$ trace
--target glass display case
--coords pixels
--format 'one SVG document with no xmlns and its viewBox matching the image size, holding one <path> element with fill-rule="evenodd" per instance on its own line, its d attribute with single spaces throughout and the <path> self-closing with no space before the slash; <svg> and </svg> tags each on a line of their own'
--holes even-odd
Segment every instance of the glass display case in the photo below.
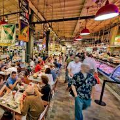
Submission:
<svg viewBox="0 0 120 120">
<path fill-rule="evenodd" d="M 98 70 L 105 74 L 105 75 L 110 76 L 113 72 L 115 69 L 115 68 L 101 62 L 96 61 L 96 63 Z"/>
<path fill-rule="evenodd" d="M 114 80 L 119 81 L 120 81 L 120 64 L 114 71 L 111 75 L 110 77 Z"/>
</svg>

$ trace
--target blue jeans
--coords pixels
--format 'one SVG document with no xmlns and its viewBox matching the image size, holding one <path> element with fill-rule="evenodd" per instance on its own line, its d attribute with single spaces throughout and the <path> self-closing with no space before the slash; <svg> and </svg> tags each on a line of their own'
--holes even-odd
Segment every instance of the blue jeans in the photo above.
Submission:
<svg viewBox="0 0 120 120">
<path fill-rule="evenodd" d="M 91 103 L 91 99 L 87 99 L 89 100 L 82 99 L 78 97 L 76 97 L 75 100 L 75 120 L 83 120 L 83 117 L 82 110 L 88 109 L 86 108 L 90 107 Z"/>
</svg>

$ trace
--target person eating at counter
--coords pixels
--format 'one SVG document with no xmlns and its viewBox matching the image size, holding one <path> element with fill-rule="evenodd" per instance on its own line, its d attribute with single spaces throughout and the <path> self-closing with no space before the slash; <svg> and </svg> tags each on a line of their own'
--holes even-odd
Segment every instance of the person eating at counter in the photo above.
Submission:
<svg viewBox="0 0 120 120">
<path fill-rule="evenodd" d="M 44 110 L 44 106 L 41 98 L 41 95 L 37 88 L 32 86 L 28 86 L 24 93 L 23 92 L 23 97 L 21 98 L 20 103 L 21 115 L 16 114 L 15 118 L 17 119 L 15 120 L 22 120 L 22 116 L 26 116 L 26 120 L 38 120 L 41 114 Z"/>
<path fill-rule="evenodd" d="M 41 69 L 40 61 L 38 61 L 38 63 L 35 67 L 35 73 L 39 72 Z"/>
<path fill-rule="evenodd" d="M 42 58 L 40 57 L 38 57 L 38 61 L 39 61 L 41 66 L 44 66 L 45 64 Z"/>
<path fill-rule="evenodd" d="M 0 71 L 5 71 L 6 66 L 2 60 L 0 58 Z"/>
<path fill-rule="evenodd" d="M 49 82 L 49 80 L 47 76 L 42 75 L 41 78 L 43 87 L 41 88 L 40 92 L 42 93 L 42 97 L 41 97 L 45 106 L 46 104 L 47 106 L 48 102 L 50 102 L 51 96 L 51 88 L 48 82 Z"/>
<path fill-rule="evenodd" d="M 8 79 L 6 83 L 6 89 L 11 89 L 12 90 L 16 87 L 17 83 L 21 82 L 21 79 L 17 77 L 17 74 L 14 70 L 11 74 L 11 75 Z"/>
<path fill-rule="evenodd" d="M 0 96 L 2 96 L 5 89 L 7 92 L 8 92 L 12 90 L 16 87 L 17 83 L 21 82 L 21 79 L 19 78 L 17 78 L 17 74 L 14 70 L 11 74 L 11 75 L 8 79 L 5 85 L 1 88 L 0 92 Z"/>
<path fill-rule="evenodd" d="M 46 68 L 45 73 L 46 77 L 47 76 L 49 80 L 48 84 L 49 83 L 51 87 L 53 86 L 55 82 L 54 83 L 53 77 L 51 73 L 51 69 L 50 68 Z"/>
</svg>

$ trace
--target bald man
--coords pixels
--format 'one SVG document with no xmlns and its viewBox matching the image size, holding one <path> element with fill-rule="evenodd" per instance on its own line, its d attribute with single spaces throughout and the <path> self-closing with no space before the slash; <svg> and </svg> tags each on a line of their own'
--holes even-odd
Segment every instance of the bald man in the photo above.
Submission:
<svg viewBox="0 0 120 120">
<path fill-rule="evenodd" d="M 75 120 L 83 120 L 83 116 L 82 111 L 83 110 L 87 109 L 91 104 L 91 97 L 92 87 L 96 85 L 97 83 L 96 79 L 92 76 L 93 75 L 89 73 L 90 69 L 90 66 L 87 64 L 81 64 L 81 71 L 73 76 L 72 80 L 71 80 L 70 84 L 75 97 Z"/>
</svg>

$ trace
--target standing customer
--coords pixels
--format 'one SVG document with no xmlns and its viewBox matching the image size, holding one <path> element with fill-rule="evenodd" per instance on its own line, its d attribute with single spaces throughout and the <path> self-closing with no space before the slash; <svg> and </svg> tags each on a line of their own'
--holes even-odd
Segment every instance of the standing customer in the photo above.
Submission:
<svg viewBox="0 0 120 120">
<path fill-rule="evenodd" d="M 95 71 L 97 74 L 97 68 L 95 60 L 92 56 L 92 54 L 88 53 L 87 53 L 86 57 L 83 62 L 83 63 L 88 64 L 89 64 L 90 68 L 90 73 L 94 74 Z"/>
<path fill-rule="evenodd" d="M 35 63 L 33 59 L 31 57 L 30 61 L 30 65 L 31 69 L 34 69 L 35 65 Z"/>
<path fill-rule="evenodd" d="M 65 68 L 66 68 L 65 77 L 65 83 L 69 80 L 68 73 L 68 69 L 67 68 L 70 62 L 74 60 L 74 54 L 70 54 L 70 57 L 66 59 Z"/>
<path fill-rule="evenodd" d="M 74 61 L 70 62 L 68 65 L 67 70 L 68 68 L 68 73 L 69 77 L 73 77 L 73 75 L 79 72 L 80 72 L 81 68 L 81 64 L 80 59 L 78 56 L 76 56 Z"/>
<path fill-rule="evenodd" d="M 73 76 L 73 78 L 70 83 L 71 87 L 75 97 L 75 120 L 83 120 L 83 117 L 82 110 L 88 109 L 86 108 L 90 107 L 91 103 L 91 99 L 92 87 L 96 85 L 97 83 L 96 79 L 90 74 L 89 73 L 90 68 L 89 65 L 85 64 L 82 64 L 81 67 L 81 71 Z"/>
</svg>

